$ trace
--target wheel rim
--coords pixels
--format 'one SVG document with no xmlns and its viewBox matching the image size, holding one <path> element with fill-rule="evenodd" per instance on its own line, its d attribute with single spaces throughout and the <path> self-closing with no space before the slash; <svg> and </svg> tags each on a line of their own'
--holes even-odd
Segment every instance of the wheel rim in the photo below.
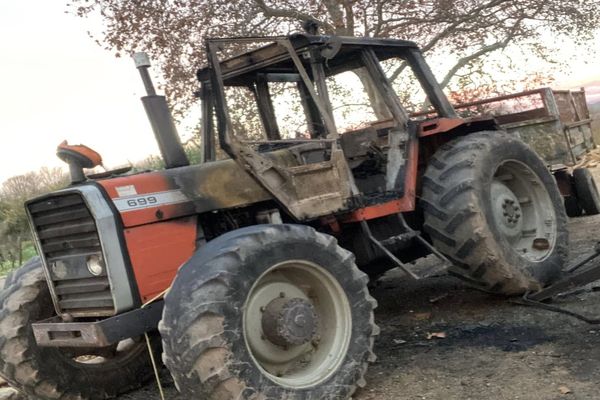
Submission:
<svg viewBox="0 0 600 400">
<path fill-rule="evenodd" d="M 243 317 L 244 335 L 246 346 L 255 363 L 265 376 L 281 386 L 298 389 L 316 385 L 328 379 L 337 369 L 346 355 L 350 341 L 352 326 L 351 309 L 345 292 L 335 278 L 321 266 L 305 260 L 290 260 L 271 267 L 258 278 L 247 297 Z M 290 335 L 281 334 L 274 337 L 273 331 L 279 331 L 271 326 L 272 315 L 282 317 L 279 321 L 291 316 L 293 321 L 297 322 L 295 340 L 289 339 Z M 286 303 L 287 308 L 280 305 Z M 311 319 L 314 312 L 314 322 Z"/>
<path fill-rule="evenodd" d="M 492 182 L 490 192 L 495 225 L 514 251 L 520 256 L 530 261 L 541 261 L 551 254 L 554 248 L 556 239 L 556 215 L 552 201 L 545 186 L 537 174 L 529 167 L 523 163 L 515 160 L 506 160 L 497 169 Z"/>
</svg>

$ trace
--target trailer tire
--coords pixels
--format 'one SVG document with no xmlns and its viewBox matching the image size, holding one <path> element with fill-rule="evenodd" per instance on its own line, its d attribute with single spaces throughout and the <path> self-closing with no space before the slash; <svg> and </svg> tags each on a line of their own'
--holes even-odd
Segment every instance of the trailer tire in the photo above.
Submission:
<svg viewBox="0 0 600 400">
<path fill-rule="evenodd" d="M 579 203 L 585 212 L 586 215 L 595 215 L 600 214 L 600 195 L 592 174 L 587 168 L 578 168 L 573 170 L 573 175 L 575 190 Z"/>
<path fill-rule="evenodd" d="M 378 329 L 374 322 L 373 310 L 376 304 L 367 291 L 368 277 L 355 266 L 353 254 L 339 247 L 333 237 L 319 233 L 307 226 L 283 224 L 253 226 L 232 231 L 209 242 L 181 267 L 171 289 L 165 299 L 163 318 L 159 326 L 163 342 L 163 360 L 173 376 L 176 386 L 186 399 L 287 399 L 292 400 L 315 399 L 348 399 L 358 386 L 364 386 L 364 376 L 369 361 L 375 361 L 372 349 Z M 313 306 L 315 324 L 310 329 L 319 329 L 301 344 L 275 344 L 265 322 L 271 306 L 278 301 L 302 304 L 303 298 Z M 275 312 L 274 317 L 280 318 L 283 314 Z"/>
<path fill-rule="evenodd" d="M 96 363 L 77 362 L 71 356 L 56 348 L 45 348 L 37 346 L 31 326 L 32 323 L 52 317 L 55 313 L 40 259 L 35 257 L 8 276 L 3 289 L 0 293 L 0 374 L 10 386 L 33 399 L 83 399 L 90 400 L 111 398 L 140 387 L 152 377 L 152 369 L 145 343 L 135 343 L 123 358 L 105 359 L 106 362 Z"/>
<path fill-rule="evenodd" d="M 568 236 L 564 206 L 554 179 L 539 156 L 523 142 L 503 132 L 493 131 L 475 133 L 455 139 L 439 148 L 430 161 L 423 178 L 421 204 L 425 218 L 425 229 L 436 248 L 448 256 L 455 264 L 451 269 L 452 273 L 487 291 L 511 295 L 537 290 L 559 279 L 568 256 Z"/>
<path fill-rule="evenodd" d="M 573 218 L 579 217 L 583 215 L 583 209 L 579 203 L 579 201 L 576 195 L 572 195 L 564 197 L 564 204 L 566 213 L 568 217 Z"/>
</svg>

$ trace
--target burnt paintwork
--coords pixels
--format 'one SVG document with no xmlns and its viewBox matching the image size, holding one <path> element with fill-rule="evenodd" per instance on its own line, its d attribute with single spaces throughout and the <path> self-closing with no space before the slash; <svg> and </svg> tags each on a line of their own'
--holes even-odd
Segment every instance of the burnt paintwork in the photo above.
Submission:
<svg viewBox="0 0 600 400">
<path fill-rule="evenodd" d="M 116 188 L 132 186 L 138 195 L 149 195 L 168 191 L 179 190 L 184 194 L 187 200 L 178 204 L 150 206 L 142 209 L 120 212 L 126 228 L 194 214 L 201 214 L 208 211 L 240 207 L 246 206 L 273 198 L 263 188 L 232 160 L 222 160 L 204 164 L 145 173 L 99 181 L 106 190 L 111 199 L 116 200 L 121 198 Z"/>
</svg>

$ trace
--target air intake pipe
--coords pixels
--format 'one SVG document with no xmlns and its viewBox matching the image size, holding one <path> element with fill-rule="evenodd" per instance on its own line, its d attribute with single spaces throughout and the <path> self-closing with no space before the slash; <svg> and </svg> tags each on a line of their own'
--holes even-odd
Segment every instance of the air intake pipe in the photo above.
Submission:
<svg viewBox="0 0 600 400">
<path fill-rule="evenodd" d="M 161 96 L 157 95 L 148 71 L 150 64 L 149 58 L 147 54 L 143 52 L 138 52 L 133 55 L 134 62 L 139 71 L 147 93 L 147 95 L 141 98 L 144 107 L 157 141 L 166 169 L 175 168 L 189 165 L 189 161 L 185 153 L 178 134 L 169 108 L 165 96 Z"/>
</svg>

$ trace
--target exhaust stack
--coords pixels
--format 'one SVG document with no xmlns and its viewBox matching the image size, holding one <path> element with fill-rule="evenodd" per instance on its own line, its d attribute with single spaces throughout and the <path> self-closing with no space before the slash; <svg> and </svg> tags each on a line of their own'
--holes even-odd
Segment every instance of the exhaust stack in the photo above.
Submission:
<svg viewBox="0 0 600 400">
<path fill-rule="evenodd" d="M 147 96 L 142 97 L 141 99 L 155 136 L 166 168 L 175 168 L 189 165 L 189 161 L 185 153 L 178 134 L 169 108 L 165 96 L 161 96 L 157 95 L 148 71 L 150 64 L 149 58 L 147 54 L 143 52 L 137 52 L 133 56 L 136 67 L 139 71 L 147 93 Z"/>
</svg>

